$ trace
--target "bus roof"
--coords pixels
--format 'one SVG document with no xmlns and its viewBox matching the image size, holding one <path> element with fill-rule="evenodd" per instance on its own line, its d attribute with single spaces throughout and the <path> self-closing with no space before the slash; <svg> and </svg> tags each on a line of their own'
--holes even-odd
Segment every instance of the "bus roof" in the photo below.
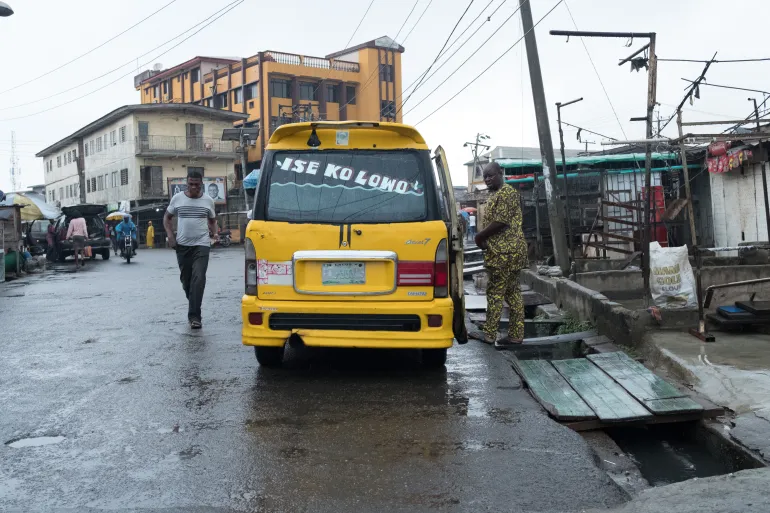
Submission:
<svg viewBox="0 0 770 513">
<path fill-rule="evenodd" d="M 422 135 L 413 127 L 399 123 L 355 121 L 320 121 L 285 124 L 275 130 L 269 140 L 267 148 L 273 150 L 299 149 L 336 150 L 359 149 L 378 149 L 382 150 L 403 149 L 416 149 L 425 150 L 429 149 Z M 309 144 L 313 130 L 315 131 L 320 144 Z"/>
</svg>

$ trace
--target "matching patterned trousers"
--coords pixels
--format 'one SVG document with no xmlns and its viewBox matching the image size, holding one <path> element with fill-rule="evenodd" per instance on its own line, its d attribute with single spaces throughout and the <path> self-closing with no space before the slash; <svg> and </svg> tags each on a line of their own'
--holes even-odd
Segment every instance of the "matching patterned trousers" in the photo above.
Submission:
<svg viewBox="0 0 770 513">
<path fill-rule="evenodd" d="M 499 255 L 494 261 L 486 264 L 489 275 L 488 285 L 486 290 L 487 304 L 487 314 L 486 321 L 483 332 L 494 341 L 497 337 L 504 301 L 510 306 L 508 335 L 511 339 L 520 340 L 524 338 L 524 306 L 520 288 L 519 277 L 520 268 L 514 255 Z"/>
</svg>

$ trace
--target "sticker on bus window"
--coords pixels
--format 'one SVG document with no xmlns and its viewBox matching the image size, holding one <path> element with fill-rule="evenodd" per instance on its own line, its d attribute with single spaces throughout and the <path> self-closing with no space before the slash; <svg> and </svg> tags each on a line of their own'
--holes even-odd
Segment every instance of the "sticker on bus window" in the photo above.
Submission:
<svg viewBox="0 0 770 513">
<path fill-rule="evenodd" d="M 341 146 L 348 146 L 349 144 L 349 131 L 338 131 L 340 130 L 336 131 L 336 145 Z"/>
<path fill-rule="evenodd" d="M 314 160 L 307 160 L 285 157 L 284 160 L 275 160 L 275 168 L 286 173 L 273 176 L 273 186 L 289 185 L 300 187 L 329 188 L 340 187 L 347 189 L 358 189 L 420 196 L 424 195 L 424 185 L 418 178 L 407 180 L 365 170 L 356 170 L 349 166 Z M 304 183 L 296 183 L 296 175 L 304 175 Z"/>
</svg>

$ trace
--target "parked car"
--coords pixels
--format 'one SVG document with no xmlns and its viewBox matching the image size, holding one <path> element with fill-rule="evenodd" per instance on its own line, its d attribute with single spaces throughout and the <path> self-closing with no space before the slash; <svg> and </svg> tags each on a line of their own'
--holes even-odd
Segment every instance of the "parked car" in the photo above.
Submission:
<svg viewBox="0 0 770 513">
<path fill-rule="evenodd" d="M 35 254 L 36 248 L 40 254 L 48 252 L 47 237 L 47 232 L 49 224 L 49 220 L 36 220 L 27 223 L 24 229 L 25 239 L 32 253 Z"/>
<path fill-rule="evenodd" d="M 72 212 L 76 210 L 81 213 L 86 222 L 88 237 L 86 244 L 92 248 L 92 256 L 101 255 L 104 260 L 108 260 L 110 256 L 111 246 L 111 240 L 106 236 L 105 223 L 101 215 L 106 213 L 106 205 L 90 204 L 83 204 L 67 207 L 62 207 L 63 216 L 58 219 L 56 224 L 57 244 L 57 261 L 62 262 L 69 256 L 73 255 L 72 243 L 66 239 L 67 231 Z"/>
</svg>

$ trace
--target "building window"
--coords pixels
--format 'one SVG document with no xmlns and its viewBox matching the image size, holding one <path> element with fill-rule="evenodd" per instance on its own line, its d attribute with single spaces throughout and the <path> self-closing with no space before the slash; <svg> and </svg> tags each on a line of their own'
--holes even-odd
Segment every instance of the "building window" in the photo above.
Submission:
<svg viewBox="0 0 770 513">
<path fill-rule="evenodd" d="M 63 199 L 64 199 L 64 189 L 65 188 L 61 187 L 59 189 L 59 197 Z"/>
<path fill-rule="evenodd" d="M 91 190 L 92 192 L 96 192 L 96 179 L 97 178 L 93 177 L 90 179 L 91 183 Z"/>
<path fill-rule="evenodd" d="M 110 133 L 110 144 L 111 146 L 115 146 L 117 143 L 117 134 L 116 130 L 112 130 Z"/>
<path fill-rule="evenodd" d="M 314 83 L 300 82 L 299 87 L 300 91 L 300 99 L 303 100 L 317 101 L 317 87 Z"/>
<path fill-rule="evenodd" d="M 91 182 L 89 178 L 88 180 L 86 180 L 87 189 L 87 193 L 90 193 L 91 191 Z"/>
<path fill-rule="evenodd" d="M 392 64 L 380 64 L 380 81 L 390 82 L 394 82 L 394 68 Z"/>
<path fill-rule="evenodd" d="M 157 85 L 156 84 L 153 88 L 153 98 L 156 98 L 156 100 L 159 96 L 159 89 Z"/>
<path fill-rule="evenodd" d="M 61 166 L 61 156 L 57 156 L 57 168 L 60 168 Z"/>
<path fill-rule="evenodd" d="M 228 106 L 228 94 L 226 93 L 222 93 L 217 95 L 214 97 L 214 108 L 222 109 L 223 108 L 227 108 Z"/>
<path fill-rule="evenodd" d="M 113 171 L 111 175 L 111 187 L 117 187 L 119 183 L 118 180 L 118 173 L 117 171 Z"/>
<path fill-rule="evenodd" d="M 96 139 L 96 152 L 101 152 L 102 150 L 102 138 L 100 137 Z"/>
<path fill-rule="evenodd" d="M 245 87 L 245 98 L 248 102 L 248 100 L 256 99 L 258 96 L 258 84 L 256 83 L 252 83 L 254 84 L 250 84 Z"/>
<path fill-rule="evenodd" d="M 101 175 L 100 174 L 97 178 L 97 190 L 100 191 L 104 189 L 104 185 L 103 176 Z"/>
<path fill-rule="evenodd" d="M 347 104 L 354 105 L 356 105 L 356 90 L 355 86 L 346 86 L 346 88 Z"/>
<path fill-rule="evenodd" d="M 89 155 L 89 146 L 87 142 L 84 144 L 85 156 L 88 157 Z"/>
<path fill-rule="evenodd" d="M 190 71 L 192 79 L 191 77 L 191 79 L 193 83 L 195 83 L 199 82 L 200 78 L 200 69 L 194 69 Z"/>
<path fill-rule="evenodd" d="M 119 130 L 119 142 L 121 143 L 125 143 L 126 141 L 126 126 L 122 126 Z"/>
<path fill-rule="evenodd" d="M 163 93 L 164 95 L 168 95 L 168 86 L 169 84 L 167 80 L 165 81 L 163 81 L 162 85 L 163 89 Z"/>
<path fill-rule="evenodd" d="M 128 169 L 122 169 L 120 172 L 120 184 L 123 185 L 127 185 L 128 183 Z"/>
<path fill-rule="evenodd" d="M 396 115 L 396 111 L 395 102 L 388 100 L 382 100 L 381 103 L 381 117 L 388 119 L 394 119 L 395 121 Z"/>
<path fill-rule="evenodd" d="M 90 151 L 91 155 L 94 155 L 95 151 L 94 144 L 94 140 L 90 140 L 92 141 L 89 141 Z"/>
<path fill-rule="evenodd" d="M 243 102 L 243 90 L 242 88 L 238 88 L 234 90 L 234 104 L 242 104 Z"/>
<path fill-rule="evenodd" d="M 106 132 L 103 137 L 104 139 L 104 148 L 106 151 L 109 147 L 110 146 L 108 142 L 108 135 Z"/>
<path fill-rule="evenodd" d="M 291 85 L 289 80 L 279 79 L 271 79 L 270 82 L 270 96 L 280 98 L 291 98 Z"/>
<path fill-rule="evenodd" d="M 326 102 L 339 103 L 339 85 L 326 85 Z"/>
</svg>

